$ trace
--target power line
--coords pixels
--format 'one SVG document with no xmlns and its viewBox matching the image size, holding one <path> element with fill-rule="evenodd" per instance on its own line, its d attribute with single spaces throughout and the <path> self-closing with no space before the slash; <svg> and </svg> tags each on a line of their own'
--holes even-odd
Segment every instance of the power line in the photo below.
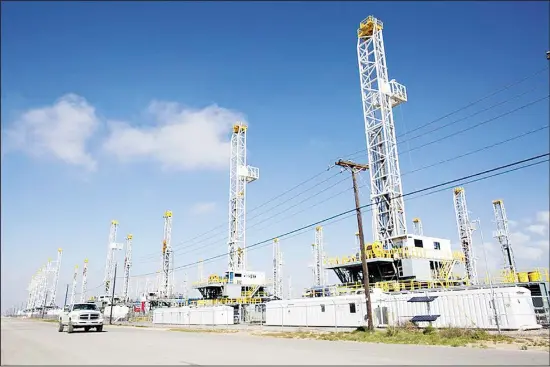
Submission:
<svg viewBox="0 0 550 367">
<path fill-rule="evenodd" d="M 463 154 L 442 160 L 411 171 L 404 172 L 402 176 L 424 170 L 442 164 L 446 163 L 474 154 L 481 152 L 486 150 L 521 138 L 535 133 L 542 130 L 547 129 L 550 125 L 546 125 L 495 143 L 467 152 Z M 335 198 L 349 191 L 352 187 L 346 187 L 345 189 L 340 191 L 328 198 L 306 207 L 300 210 L 287 215 L 283 219 L 270 223 L 270 226 L 274 225 L 286 220 Z M 259 222 L 247 227 L 247 230 L 278 216 L 290 209 L 328 190 L 346 179 L 344 179 L 314 195 L 311 196 Z M 192 248 L 187 251 L 180 253 L 180 255 L 184 255 L 188 254 L 211 247 L 214 245 L 219 245 L 219 241 L 214 241 L 199 247 Z M 368 182 L 359 187 L 362 188 L 368 186 Z M 268 227 L 263 226 L 258 229 L 261 230 Z M 141 261 L 145 263 L 149 261 Z"/>
<path fill-rule="evenodd" d="M 531 106 L 544 100 L 549 98 L 549 94 L 543 97 L 532 101 L 522 105 L 516 108 L 486 120 L 477 123 L 473 125 L 457 131 L 439 138 L 433 140 L 418 146 L 399 152 L 398 155 L 401 156 L 402 154 L 409 153 L 412 151 L 418 150 L 438 142 L 474 129 L 481 126 L 509 115 L 523 109 Z M 356 152 L 349 155 L 350 158 L 354 155 L 365 152 L 366 148 Z M 407 138 L 399 143 L 401 143 L 409 141 Z"/>
<path fill-rule="evenodd" d="M 497 94 L 521 83 L 541 73 L 550 67 L 546 67 L 531 74 L 513 82 L 501 88 L 496 90 L 481 98 L 462 107 L 457 109 L 452 112 L 445 115 L 437 118 L 419 126 L 409 131 L 407 131 L 398 135 L 397 138 L 400 138 L 411 133 L 422 129 L 433 124 L 453 115 L 470 107 L 483 101 Z M 358 154 L 366 151 L 366 149 L 361 149 L 343 156 L 343 158 L 350 158 Z M 504 100 L 507 102 L 513 99 L 522 95 L 521 93 L 519 96 L 513 97 L 510 99 Z M 462 121 L 464 119 L 460 119 L 454 122 Z M 528 92 L 530 92 L 538 88 L 534 88 Z M 401 142 L 410 141 L 405 139 Z M 487 109 L 480 111 L 483 112 L 487 110 Z M 448 124 L 444 126 L 450 126 Z"/>
<path fill-rule="evenodd" d="M 535 76 L 548 69 L 548 66 L 531 74 L 502 87 L 477 100 L 472 102 L 445 115 L 435 119 L 412 130 L 404 133 L 397 137 L 400 137 L 421 129 L 434 123 L 442 120 L 459 112 L 483 101 L 499 93 L 523 82 Z M 327 169 L 320 172 L 301 182 L 289 189 L 279 194 L 247 212 L 250 213 L 282 197 L 309 182 L 315 179 L 331 169 L 335 165 L 331 165 Z M 229 222 L 225 222 L 209 230 L 187 240 L 181 241 L 178 245 L 172 246 L 175 248 L 179 247 L 186 243 L 191 242 L 215 231 L 219 229 L 225 229 Z M 503 102 L 483 110 L 470 116 L 478 114 L 508 101 Z M 343 157 L 352 156 L 367 150 L 363 149 L 356 152 L 349 154 Z M 154 253 L 142 256 L 141 259 L 147 259 L 157 254 Z M 211 238 L 218 237 L 216 236 L 211 236 L 198 242 L 201 243 Z M 452 122 L 463 121 L 465 118 Z M 521 94 L 512 98 L 516 98 L 524 94 Z M 451 125 L 447 124 L 444 127 Z M 188 245 L 183 248 L 189 247 Z M 415 151 L 417 148 L 413 148 Z M 414 139 L 415 137 L 409 139 Z"/>
<path fill-rule="evenodd" d="M 221 235 L 225 235 L 225 227 L 223 232 L 219 231 L 210 230 L 209 232 L 216 232 L 211 236 L 204 238 L 201 240 L 185 246 L 181 247 L 181 243 L 178 249 L 173 252 L 177 253 L 182 250 L 190 248 L 194 248 L 198 245 L 206 241 L 220 236 Z M 314 194 L 299 202 L 300 203 L 304 202 L 313 198 L 319 195 L 342 182 L 344 180 L 340 180 L 326 188 Z M 143 261 L 147 262 L 147 260 L 152 259 L 158 255 L 157 253 L 153 253 L 139 258 Z M 289 201 L 300 196 L 306 192 L 310 191 L 313 188 L 310 188 L 299 192 L 295 195 L 286 200 Z M 340 172 L 336 172 L 335 174 L 322 181 L 315 186 L 317 187 L 323 184 L 328 181 L 340 174 Z M 272 208 L 255 215 L 247 220 L 250 221 L 273 209 Z M 299 187 L 297 184 L 294 188 Z M 178 254 L 184 254 L 188 252 L 186 252 Z M 266 220 L 259 222 L 261 223 Z M 177 246 L 174 246 L 175 249 Z M 256 209 L 260 207 L 256 207 Z"/>
<path fill-rule="evenodd" d="M 479 172 L 420 189 L 401 195 L 399 197 L 405 197 L 429 191 L 435 189 L 450 185 L 466 184 L 466 180 L 481 176 L 525 163 L 531 162 L 544 157 L 548 157 L 550 153 L 546 153 L 535 156 L 504 165 Z M 256 243 L 247 247 L 247 249 L 251 249 L 270 242 L 275 238 L 283 238 L 301 231 L 354 212 L 356 209 L 354 208 L 323 219 L 262 241 Z M 533 164 L 511 169 L 500 173 L 480 178 L 472 182 L 480 181 L 503 174 L 522 169 L 549 161 L 547 159 L 543 161 L 537 162 Z M 227 256 L 227 252 L 202 260 L 202 263 L 226 256 Z M 199 263 L 201 261 L 198 261 L 175 267 L 174 270 L 186 268 Z M 361 209 L 372 207 L 374 204 L 371 203 L 361 206 Z M 137 277 L 156 274 L 156 272 L 150 273 L 136 275 L 133 277 Z"/>
</svg>

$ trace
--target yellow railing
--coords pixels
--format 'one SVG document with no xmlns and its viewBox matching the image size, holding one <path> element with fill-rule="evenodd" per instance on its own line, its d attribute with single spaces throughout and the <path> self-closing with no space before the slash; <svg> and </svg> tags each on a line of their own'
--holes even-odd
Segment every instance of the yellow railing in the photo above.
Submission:
<svg viewBox="0 0 550 367">
<path fill-rule="evenodd" d="M 228 279 L 217 275 L 210 275 L 207 280 L 203 280 L 197 281 L 192 284 L 195 286 L 202 286 L 214 284 L 224 284 L 228 283 Z"/>
<path fill-rule="evenodd" d="M 407 258 L 419 258 L 441 260 L 456 260 L 463 264 L 464 260 L 464 254 L 460 251 L 452 251 L 451 256 L 447 253 L 442 253 L 443 256 L 433 256 L 439 253 L 434 250 L 428 250 L 421 248 L 413 248 L 407 247 L 388 250 L 383 249 L 379 243 L 374 243 L 367 246 L 365 251 L 366 259 L 384 259 Z M 326 260 L 325 265 L 331 266 L 343 264 L 347 264 L 359 262 L 361 261 L 359 254 L 354 254 L 356 255 L 329 258 Z"/>
<path fill-rule="evenodd" d="M 206 299 L 193 301 L 190 303 L 199 306 L 211 306 L 216 305 L 239 304 L 257 304 L 262 303 L 262 298 L 249 298 L 243 297 L 245 298 L 237 298 L 231 299 L 227 298 L 213 299 Z"/>
<path fill-rule="evenodd" d="M 549 268 L 539 268 L 529 271 L 512 273 L 508 271 L 502 271 L 500 276 L 495 277 L 491 277 L 491 282 L 496 284 L 501 283 L 507 284 L 516 283 L 526 283 L 530 282 L 534 283 L 541 282 L 550 282 Z M 486 276 L 481 282 L 485 284 L 489 284 L 489 278 Z"/>
</svg>

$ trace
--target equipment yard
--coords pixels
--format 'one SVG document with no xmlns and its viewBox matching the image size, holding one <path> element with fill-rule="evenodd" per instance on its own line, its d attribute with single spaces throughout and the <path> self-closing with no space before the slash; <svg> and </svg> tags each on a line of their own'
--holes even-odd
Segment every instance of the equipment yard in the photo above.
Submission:
<svg viewBox="0 0 550 367">
<path fill-rule="evenodd" d="M 358 365 L 373 364 L 432 364 L 435 360 L 439 364 L 456 364 L 457 359 L 463 364 L 542 365 L 548 363 L 549 353 L 530 350 L 508 350 L 377 344 L 314 340 L 292 340 L 281 338 L 270 338 L 244 333 L 221 334 L 217 333 L 171 332 L 166 329 L 107 326 L 102 333 L 77 331 L 71 335 L 57 332 L 55 324 L 21 319 L 3 319 L 1 327 L 2 338 L 1 365 L 40 364 L 69 364 L 73 365 L 88 364 L 171 364 L 194 365 L 223 364 L 284 364 L 331 365 L 354 364 Z M 250 351 L 254 353 L 231 353 L 236 350 Z M 82 353 L 83 347 L 90 352 Z M 214 346 L 217 352 L 211 353 Z M 95 350 L 101 353 L 91 353 Z"/>
</svg>

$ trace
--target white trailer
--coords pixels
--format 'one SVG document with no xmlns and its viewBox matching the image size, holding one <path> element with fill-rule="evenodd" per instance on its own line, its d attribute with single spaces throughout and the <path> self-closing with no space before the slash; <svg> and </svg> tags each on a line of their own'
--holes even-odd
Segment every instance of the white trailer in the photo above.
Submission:
<svg viewBox="0 0 550 367">
<path fill-rule="evenodd" d="M 537 324 L 530 291 L 521 287 L 506 287 L 492 289 L 475 289 L 417 292 L 382 293 L 375 289 L 371 296 L 374 325 L 378 327 L 395 326 L 410 321 L 415 321 L 421 326 L 428 325 L 431 319 L 432 326 L 438 328 L 449 327 L 492 329 L 515 330 L 538 329 L 542 326 Z M 367 325 L 365 298 L 363 294 L 331 297 L 305 298 L 273 301 L 266 304 L 266 325 L 277 326 L 334 327 L 358 327 Z"/>
<path fill-rule="evenodd" d="M 234 324 L 234 308 L 227 306 L 199 307 L 193 307 L 186 306 L 182 307 L 158 308 L 153 311 L 153 324 L 186 325 L 229 325 Z"/>
</svg>

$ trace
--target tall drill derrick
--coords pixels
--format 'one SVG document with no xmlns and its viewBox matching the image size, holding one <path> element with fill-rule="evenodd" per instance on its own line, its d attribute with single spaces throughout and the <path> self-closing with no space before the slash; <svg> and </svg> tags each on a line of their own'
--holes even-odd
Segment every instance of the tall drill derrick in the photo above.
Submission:
<svg viewBox="0 0 550 367">
<path fill-rule="evenodd" d="M 465 258 L 465 267 L 466 275 L 470 281 L 471 284 L 477 284 L 477 272 L 475 264 L 475 257 L 473 247 L 472 233 L 473 231 L 472 224 L 469 218 L 464 188 L 460 187 L 456 187 L 454 190 L 454 204 L 459 235 L 461 245 Z"/>
<path fill-rule="evenodd" d="M 314 282 L 314 286 L 324 286 L 325 284 L 324 258 L 323 239 L 323 229 L 320 225 L 315 228 L 315 241 L 313 245 L 314 264 L 313 268 Z"/>
<path fill-rule="evenodd" d="M 239 122 L 233 126 L 233 133 L 231 139 L 230 181 L 229 219 L 228 264 L 228 269 L 229 283 L 233 282 L 234 274 L 242 274 L 246 268 L 246 246 L 245 235 L 246 225 L 245 221 L 246 217 L 246 184 L 259 179 L 259 170 L 258 168 L 247 165 L 247 155 L 246 140 L 247 126 L 243 123 Z"/>
<path fill-rule="evenodd" d="M 109 237 L 107 257 L 105 270 L 104 283 L 104 291 L 106 295 L 109 295 L 111 291 L 111 285 L 113 281 L 114 269 L 116 261 L 116 251 L 121 249 L 120 245 L 116 243 L 116 239 L 118 227 L 119 226 L 118 221 L 112 219 L 111 223 Z"/>
<path fill-rule="evenodd" d="M 171 244 L 172 218 L 172 211 L 166 211 L 163 216 L 164 220 L 164 228 L 162 248 L 162 270 L 161 274 L 160 295 L 164 297 L 169 297 L 172 295 L 173 285 L 173 252 Z"/>
<path fill-rule="evenodd" d="M 420 218 L 414 218 L 413 221 L 413 232 L 414 234 L 419 236 L 423 236 L 423 227 Z"/>
<path fill-rule="evenodd" d="M 56 297 L 60 271 L 61 266 L 62 254 L 62 249 L 60 248 L 59 247 L 58 252 L 57 259 L 55 263 L 55 268 L 53 268 L 53 278 L 50 290 L 50 305 L 52 306 L 56 306 Z"/>
<path fill-rule="evenodd" d="M 76 291 L 77 283 L 78 269 L 78 265 L 75 265 L 72 284 L 69 304 L 74 304 L 75 302 Z"/>
<path fill-rule="evenodd" d="M 273 241 L 273 297 L 276 299 L 283 299 L 283 264 L 282 253 L 280 248 L 279 239 L 275 238 Z"/>
<path fill-rule="evenodd" d="M 358 36 L 357 48 L 363 109 L 371 186 L 371 199 L 373 210 L 373 228 L 374 240 L 382 243 L 386 249 L 390 249 L 398 244 L 396 239 L 407 234 L 407 229 L 396 138 L 392 108 L 407 101 L 406 88 L 394 80 L 389 81 L 388 76 L 382 30 L 384 23 L 370 15 L 361 22 L 357 32 Z"/>
<path fill-rule="evenodd" d="M 52 263 L 51 259 L 48 259 L 48 261 L 44 267 L 42 268 L 40 285 L 39 302 L 37 306 L 42 307 L 46 306 L 47 304 L 49 276 L 52 270 Z"/>
<path fill-rule="evenodd" d="M 84 262 L 82 274 L 82 280 L 80 296 L 80 302 L 82 303 L 86 302 L 87 290 L 87 275 L 88 263 L 88 259 L 85 259 Z"/>
<path fill-rule="evenodd" d="M 129 233 L 126 238 L 126 250 L 124 262 L 124 282 L 123 289 L 124 291 L 123 296 L 123 300 L 127 302 L 129 299 L 129 289 L 130 271 L 132 263 L 132 241 L 133 235 Z"/>
<path fill-rule="evenodd" d="M 493 237 L 500 243 L 504 258 L 505 263 L 505 267 L 510 274 L 513 275 L 516 273 L 516 269 L 515 258 L 511 247 L 509 231 L 508 225 L 508 221 L 503 201 L 501 200 L 494 200 L 493 203 L 494 214 L 496 226 L 497 230 L 493 233 Z"/>
</svg>

